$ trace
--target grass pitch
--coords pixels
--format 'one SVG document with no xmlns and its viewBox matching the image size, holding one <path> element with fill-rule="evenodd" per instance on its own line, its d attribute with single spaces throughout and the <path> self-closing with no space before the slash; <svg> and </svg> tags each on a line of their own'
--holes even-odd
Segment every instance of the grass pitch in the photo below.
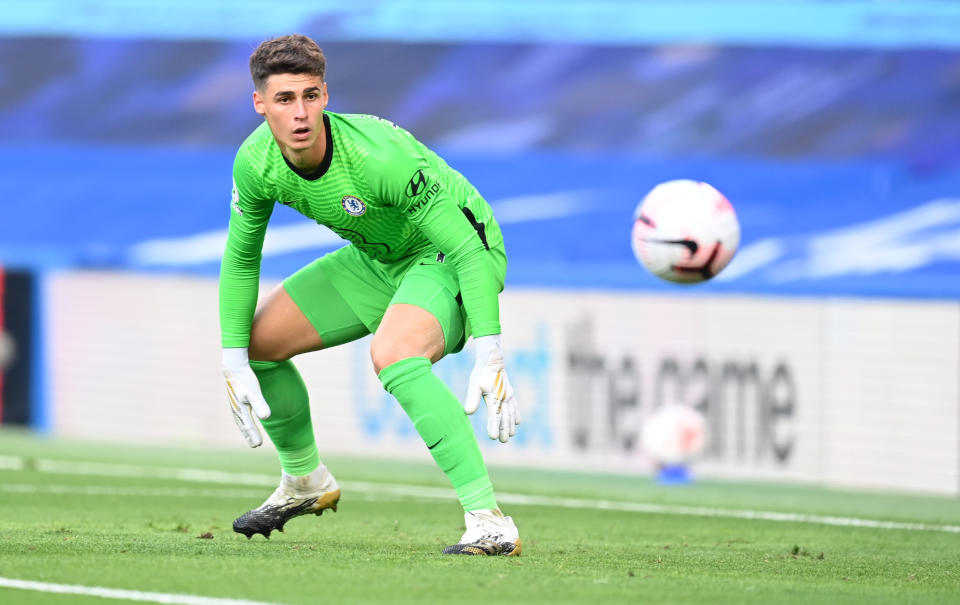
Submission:
<svg viewBox="0 0 960 605">
<path fill-rule="evenodd" d="M 47 440 L 6 429 L 0 431 L 0 581 L 34 581 L 40 589 L 0 588 L 0 604 L 102 604 L 124 595 L 109 591 L 100 596 L 48 593 L 49 585 L 81 586 L 93 591 L 128 590 L 127 597 L 157 602 L 227 605 L 229 599 L 282 604 L 335 603 L 694 603 L 960 603 L 960 501 L 954 498 L 838 491 L 800 486 L 699 482 L 683 487 L 660 487 L 649 479 L 500 469 L 490 471 L 504 510 L 516 520 L 525 544 L 521 558 L 450 557 L 438 554 L 463 532 L 461 511 L 444 477 L 430 464 L 326 458 L 344 490 L 339 513 L 296 518 L 268 541 L 257 535 L 251 541 L 231 531 L 232 518 L 259 504 L 273 489 L 279 476 L 272 452 L 163 450 Z M 750 517 L 748 511 L 794 514 L 792 522 Z M 888 521 L 898 528 L 834 525 L 858 520 Z"/>
</svg>

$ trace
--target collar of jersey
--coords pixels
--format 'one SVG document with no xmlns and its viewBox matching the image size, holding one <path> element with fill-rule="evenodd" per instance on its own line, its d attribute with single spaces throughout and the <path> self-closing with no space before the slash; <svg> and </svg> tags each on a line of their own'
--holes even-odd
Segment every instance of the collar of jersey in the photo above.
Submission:
<svg viewBox="0 0 960 605">
<path fill-rule="evenodd" d="M 281 153 L 282 157 L 289 168 L 301 178 L 312 181 L 321 178 L 328 170 L 332 161 L 333 145 L 330 121 L 328 115 L 324 112 L 323 118 L 326 142 L 324 157 L 320 165 L 314 170 L 308 173 L 303 172 L 298 169 Z"/>
</svg>

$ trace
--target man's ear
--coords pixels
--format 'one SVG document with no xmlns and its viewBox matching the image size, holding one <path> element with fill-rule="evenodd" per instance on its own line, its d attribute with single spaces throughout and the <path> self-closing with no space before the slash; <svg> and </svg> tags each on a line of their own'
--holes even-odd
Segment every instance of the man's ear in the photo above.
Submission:
<svg viewBox="0 0 960 605">
<path fill-rule="evenodd" d="M 253 103 L 255 111 L 260 115 L 263 116 L 265 115 L 265 106 L 263 98 L 260 93 L 256 90 L 254 90 L 253 95 Z"/>
</svg>

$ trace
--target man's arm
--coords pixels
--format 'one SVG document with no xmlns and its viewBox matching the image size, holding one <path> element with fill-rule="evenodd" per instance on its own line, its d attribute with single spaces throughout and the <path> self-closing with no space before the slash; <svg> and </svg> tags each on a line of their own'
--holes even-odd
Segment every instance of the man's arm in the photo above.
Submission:
<svg viewBox="0 0 960 605">
<path fill-rule="evenodd" d="M 446 185 L 426 165 L 417 169 L 426 181 L 424 188 L 431 193 L 412 197 L 406 196 L 405 192 L 395 196 L 401 200 L 400 206 L 409 220 L 444 254 L 446 259 L 453 264 L 458 276 L 464 308 L 470 320 L 473 337 L 479 337 L 500 333 L 498 296 L 501 286 L 495 267 L 489 256 L 485 243 L 480 234 L 464 213 L 451 192 L 446 189 Z"/>
<path fill-rule="evenodd" d="M 223 371 L 229 401 L 236 424 L 251 447 L 260 446 L 263 440 L 253 416 L 269 418 L 270 410 L 262 395 L 257 379 L 249 365 L 248 351 L 252 321 L 257 302 L 263 241 L 274 203 L 260 195 L 255 180 L 249 176 L 242 158 L 238 155 L 234 168 L 234 185 L 231 197 L 231 214 L 226 245 L 222 260 L 219 285 L 219 301 Z"/>
<path fill-rule="evenodd" d="M 460 284 L 463 303 L 471 322 L 476 354 L 475 366 L 471 373 L 464 408 L 468 414 L 473 414 L 479 407 L 481 399 L 487 403 L 487 433 L 490 438 L 506 442 L 516 433 L 516 427 L 521 420 L 513 389 L 506 372 L 500 332 L 498 296 L 500 284 L 481 236 L 462 212 L 454 201 L 441 199 L 425 212 L 417 223 L 430 240 L 441 249 L 455 266 Z"/>
<path fill-rule="evenodd" d="M 243 162 L 238 158 L 234 170 L 234 186 L 231 198 L 231 212 L 226 245 L 222 259 L 219 283 L 219 301 L 221 336 L 221 343 L 224 348 L 245 347 L 249 345 L 251 327 L 258 296 L 262 248 L 267 226 L 274 206 L 272 201 L 259 198 L 259 193 L 243 172 Z"/>
</svg>

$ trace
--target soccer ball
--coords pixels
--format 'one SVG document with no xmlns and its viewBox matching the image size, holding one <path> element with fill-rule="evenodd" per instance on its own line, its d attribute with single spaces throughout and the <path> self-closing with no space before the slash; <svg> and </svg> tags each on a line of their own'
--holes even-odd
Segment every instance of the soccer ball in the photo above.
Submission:
<svg viewBox="0 0 960 605">
<path fill-rule="evenodd" d="M 702 451 L 705 444 L 706 434 L 706 420 L 700 412 L 690 406 L 677 404 L 667 404 L 658 408 L 647 418 L 642 427 L 641 440 L 643 450 L 657 465 L 664 466 L 682 465 L 690 461 Z"/>
<path fill-rule="evenodd" d="M 672 180 L 657 185 L 644 197 L 635 210 L 632 234 L 632 247 L 637 260 L 656 276 L 676 283 L 693 283 L 705 281 L 716 275 L 730 262 L 739 245 L 740 229 L 738 220 L 731 204 L 722 194 L 709 184 L 692 180 Z"/>
</svg>

